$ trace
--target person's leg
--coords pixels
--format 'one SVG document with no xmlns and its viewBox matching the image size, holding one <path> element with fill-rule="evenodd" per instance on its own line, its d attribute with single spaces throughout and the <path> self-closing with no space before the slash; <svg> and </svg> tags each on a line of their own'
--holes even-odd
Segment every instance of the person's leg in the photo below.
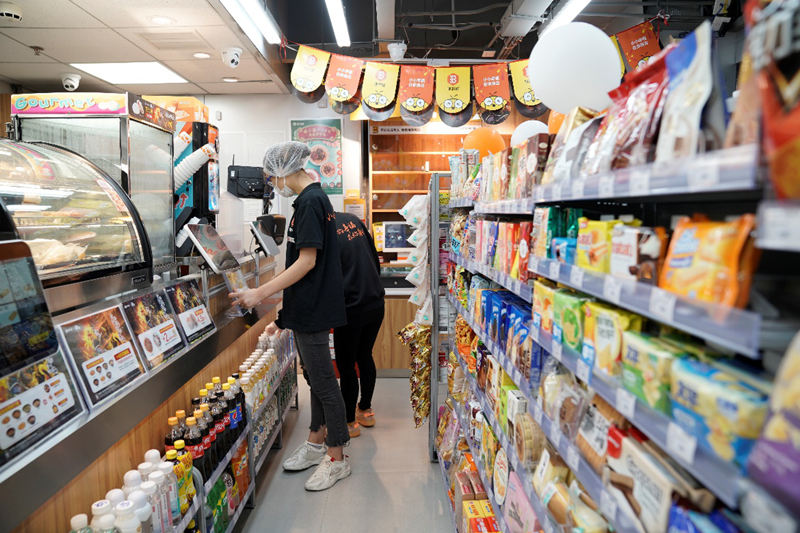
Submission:
<svg viewBox="0 0 800 533">
<path fill-rule="evenodd" d="M 361 399 L 358 406 L 360 411 L 369 411 L 371 408 L 371 404 L 376 382 L 376 369 L 373 356 L 373 348 L 381 327 L 384 318 L 385 308 L 381 307 L 376 313 L 373 319 L 363 325 L 358 350 L 357 361 L 360 374 L 361 386 Z"/>
<path fill-rule="evenodd" d="M 305 366 L 301 364 L 304 378 L 309 386 L 310 390 L 311 419 L 308 442 L 319 445 L 323 445 L 325 441 L 326 432 L 324 414 L 322 404 L 318 397 L 314 394 Z"/>
<path fill-rule="evenodd" d="M 355 367 L 357 354 L 361 337 L 361 325 L 348 325 L 334 329 L 334 345 L 336 356 L 336 365 L 338 369 L 340 378 L 340 386 L 346 409 L 346 419 L 348 424 L 354 423 L 356 406 L 358 400 L 359 386 L 358 377 Z"/>
</svg>

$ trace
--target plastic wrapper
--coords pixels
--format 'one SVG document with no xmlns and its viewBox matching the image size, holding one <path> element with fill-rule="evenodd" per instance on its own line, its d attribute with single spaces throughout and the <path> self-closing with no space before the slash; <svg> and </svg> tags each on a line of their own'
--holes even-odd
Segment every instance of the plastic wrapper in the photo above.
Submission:
<svg viewBox="0 0 800 533">
<path fill-rule="evenodd" d="M 604 117 L 595 117 L 576 128 L 569 137 L 563 148 L 559 157 L 556 161 L 553 170 L 552 181 L 556 182 L 561 181 L 565 181 L 575 176 L 578 176 L 581 168 L 581 164 L 601 124 Z"/>
<path fill-rule="evenodd" d="M 426 299 L 430 296 L 430 280 L 427 276 L 416 288 L 412 293 L 408 301 L 418 307 L 421 307 L 424 303 Z"/>
<path fill-rule="evenodd" d="M 424 246 L 427 241 L 429 232 L 429 227 L 428 218 L 425 218 L 407 239 L 407 242 L 416 248 L 420 248 Z"/>
<path fill-rule="evenodd" d="M 554 420 L 556 419 L 556 410 L 557 403 L 562 387 L 572 384 L 574 379 L 572 374 L 554 358 L 551 357 L 546 359 L 542 369 L 542 376 L 539 394 L 542 400 L 542 406 L 544 411 L 548 417 Z"/>
<path fill-rule="evenodd" d="M 553 175 L 557 161 L 560 157 L 570 136 L 574 130 L 589 120 L 597 116 L 597 112 L 581 107 L 576 107 L 567 114 L 551 146 L 546 165 L 541 179 L 541 183 L 549 183 L 553 181 Z"/>
<path fill-rule="evenodd" d="M 560 429 L 570 442 L 574 441 L 578 431 L 579 423 L 586 408 L 587 394 L 585 390 L 575 382 L 563 385 L 560 389 L 553 410 L 555 416 L 554 422 L 558 423 Z"/>
<path fill-rule="evenodd" d="M 416 323 L 429 326 L 433 324 L 433 312 L 432 299 L 429 294 L 422 306 L 417 312 L 415 319 Z"/>
<path fill-rule="evenodd" d="M 426 280 L 430 280 L 429 271 L 427 263 L 421 263 L 421 264 L 413 268 L 409 274 L 405 278 L 407 281 L 416 287 L 419 287 Z"/>
<path fill-rule="evenodd" d="M 418 266 L 427 262 L 428 256 L 428 247 L 423 247 L 421 248 L 417 248 L 409 254 L 407 261 L 414 266 Z"/>
<path fill-rule="evenodd" d="M 399 210 L 400 215 L 411 225 L 416 228 L 429 218 L 428 195 L 415 195 L 408 201 L 404 207 Z"/>
<path fill-rule="evenodd" d="M 622 415 L 600 396 L 595 394 L 588 404 L 587 408 L 583 414 L 576 438 L 576 444 L 581 453 L 598 474 L 601 474 L 606 461 L 606 457 L 608 446 L 608 438 L 609 430 L 612 424 L 627 430 L 628 424 Z"/>
</svg>

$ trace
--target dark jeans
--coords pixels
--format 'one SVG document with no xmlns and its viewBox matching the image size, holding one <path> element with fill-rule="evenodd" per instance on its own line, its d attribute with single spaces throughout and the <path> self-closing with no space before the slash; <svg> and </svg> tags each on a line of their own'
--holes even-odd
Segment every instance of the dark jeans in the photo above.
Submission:
<svg viewBox="0 0 800 533">
<path fill-rule="evenodd" d="M 330 447 L 344 446 L 349 440 L 349 434 L 345 418 L 345 407 L 341 392 L 337 383 L 329 348 L 329 330 L 310 333 L 294 332 L 297 347 L 303 367 L 303 374 L 310 387 L 311 405 L 311 419 L 310 430 L 315 433 L 323 426 L 327 426 L 327 433 L 326 444 Z"/>
<path fill-rule="evenodd" d="M 385 309 L 383 306 L 355 320 L 348 319 L 348 324 L 334 329 L 334 342 L 337 366 L 340 377 L 341 392 L 346 406 L 347 422 L 352 424 L 355 420 L 356 403 L 362 411 L 370 409 L 376 381 L 376 369 L 372 354 L 372 350 L 384 318 Z M 358 403 L 359 389 L 359 381 L 355 366 L 357 362 L 361 381 L 361 399 Z"/>
</svg>

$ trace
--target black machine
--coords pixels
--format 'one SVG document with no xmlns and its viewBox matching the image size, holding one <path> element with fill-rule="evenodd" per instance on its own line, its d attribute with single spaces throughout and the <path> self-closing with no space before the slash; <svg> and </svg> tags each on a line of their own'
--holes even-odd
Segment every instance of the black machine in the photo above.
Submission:
<svg viewBox="0 0 800 533">
<path fill-rule="evenodd" d="M 264 197 L 267 187 L 262 168 L 254 166 L 229 165 L 228 171 L 227 189 L 229 193 L 239 198 L 245 198 L 260 199 Z"/>
</svg>

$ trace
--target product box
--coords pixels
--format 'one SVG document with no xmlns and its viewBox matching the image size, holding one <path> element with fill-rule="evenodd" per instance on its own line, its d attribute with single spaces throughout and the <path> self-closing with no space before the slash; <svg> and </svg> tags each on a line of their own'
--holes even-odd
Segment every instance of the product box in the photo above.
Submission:
<svg viewBox="0 0 800 533">
<path fill-rule="evenodd" d="M 553 315 L 553 302 L 555 285 L 548 280 L 536 280 L 534 283 L 533 312 L 533 327 L 538 328 L 548 333 L 552 333 Z"/>
<path fill-rule="evenodd" d="M 486 498 L 482 499 L 476 499 L 476 500 L 482 507 L 484 513 L 484 517 L 495 517 L 495 513 L 490 501 Z"/>
<path fill-rule="evenodd" d="M 510 472 L 506 498 L 503 508 L 504 510 L 505 521 L 509 529 L 509 533 L 529 533 L 541 529 L 534 510 L 525 492 L 523 483 L 516 472 Z"/>
<path fill-rule="evenodd" d="M 514 383 L 502 386 L 499 392 L 499 397 L 500 401 L 498 406 L 496 407 L 495 412 L 496 417 L 503 431 L 508 435 L 507 419 L 508 415 L 508 407 L 509 393 L 512 391 L 518 391 L 518 387 Z"/>
<path fill-rule="evenodd" d="M 641 331 L 643 320 L 641 316 L 626 311 L 601 302 L 587 302 L 584 307 L 585 312 L 584 331 L 584 340 L 581 355 L 582 359 L 590 366 L 595 366 L 608 375 L 615 376 L 620 374 L 624 331 Z"/>
<path fill-rule="evenodd" d="M 515 442 L 515 434 L 514 421 L 517 415 L 527 412 L 527 400 L 522 391 L 514 389 L 508 391 L 506 414 L 504 419 L 506 424 L 506 429 L 510 442 Z"/>
<path fill-rule="evenodd" d="M 666 254 L 667 239 L 666 230 L 661 227 L 650 228 L 621 225 L 616 225 L 612 231 L 611 244 L 610 273 L 615 276 L 638 281 L 653 285 L 657 284 L 661 265 Z"/>
<path fill-rule="evenodd" d="M 456 518 L 458 523 L 462 522 L 463 511 L 465 502 L 469 502 L 475 500 L 475 496 L 472 490 L 472 486 L 467 472 L 463 471 L 459 471 L 453 476 L 454 486 L 454 508 L 457 514 Z"/>
<path fill-rule="evenodd" d="M 471 533 L 470 524 L 473 519 L 478 519 L 484 517 L 482 505 L 480 505 L 478 501 L 472 500 L 471 501 L 463 502 L 461 509 L 461 521 L 457 522 L 457 523 L 461 524 L 461 533 Z"/>
<path fill-rule="evenodd" d="M 611 238 L 614 227 L 624 223 L 620 220 L 602 221 L 597 221 L 582 217 L 579 221 L 579 228 L 576 263 L 579 267 L 602 273 L 608 273 L 610 268 Z"/>
<path fill-rule="evenodd" d="M 540 385 L 542 369 L 544 365 L 545 359 L 548 354 L 537 343 L 533 342 L 531 337 L 529 335 L 527 345 L 530 345 L 530 357 L 529 380 L 530 387 L 532 391 L 537 391 Z"/>
<path fill-rule="evenodd" d="M 500 533 L 500 528 L 494 516 L 488 517 L 474 518 L 470 520 L 470 533 Z"/>
<path fill-rule="evenodd" d="M 521 222 L 519 226 L 518 260 L 518 279 L 524 283 L 528 281 L 529 276 L 528 271 L 528 264 L 530 256 L 530 242 L 532 226 L 532 222 Z"/>
<path fill-rule="evenodd" d="M 584 303 L 594 300 L 592 298 L 578 293 L 566 290 L 556 290 L 554 294 L 553 335 L 554 342 L 560 342 L 564 345 L 580 353 L 582 348 L 584 333 Z"/>
<path fill-rule="evenodd" d="M 498 244 L 499 221 L 493 220 L 488 222 L 488 236 L 486 254 L 484 264 L 492 266 L 493 264 Z"/>
<path fill-rule="evenodd" d="M 506 252 L 508 243 L 507 236 L 507 232 L 509 223 L 501 220 L 498 224 L 498 237 L 496 251 L 492 264 L 493 268 L 505 272 Z"/>
<path fill-rule="evenodd" d="M 504 272 L 511 275 L 514 268 L 515 261 L 519 247 L 520 227 L 520 223 L 509 223 L 507 230 L 507 236 L 506 263 Z M 513 277 L 516 279 L 518 275 Z"/>
<path fill-rule="evenodd" d="M 652 408 L 670 416 L 671 412 L 670 387 L 671 368 L 674 360 L 682 358 L 686 352 L 648 335 L 632 331 L 624 331 L 623 336 L 622 369 L 622 380 L 623 386 Z"/>
<path fill-rule="evenodd" d="M 553 136 L 542 133 L 529 138 L 527 146 L 527 157 L 526 168 L 528 175 L 527 181 L 528 191 L 527 197 L 532 196 L 534 185 L 542 183 L 542 176 L 544 172 L 550 151 Z"/>
<path fill-rule="evenodd" d="M 476 500 L 480 503 L 486 502 L 487 494 L 484 486 L 477 471 L 470 471 L 468 473 L 470 481 L 472 485 L 472 490 Z"/>
</svg>

